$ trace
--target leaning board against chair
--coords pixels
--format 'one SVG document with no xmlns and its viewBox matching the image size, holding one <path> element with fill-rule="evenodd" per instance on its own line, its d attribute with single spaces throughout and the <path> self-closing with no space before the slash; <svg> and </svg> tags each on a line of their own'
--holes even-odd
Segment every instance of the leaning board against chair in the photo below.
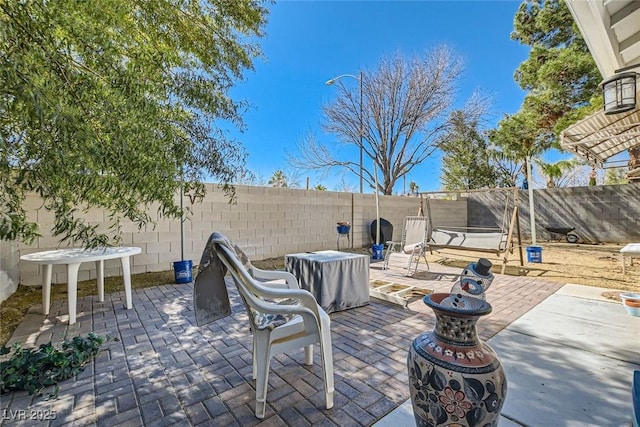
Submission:
<svg viewBox="0 0 640 427">
<path fill-rule="evenodd" d="M 284 283 L 262 282 L 256 279 L 245 266 L 251 266 L 247 259 L 241 261 L 234 245 L 221 233 L 213 233 L 209 239 L 194 286 L 194 305 L 198 326 L 205 324 L 200 321 L 220 318 L 219 312 L 227 314 L 229 301 L 224 301 L 219 295 L 226 293 L 225 274 L 230 274 L 246 308 L 253 337 L 253 377 L 256 381 L 256 417 L 261 418 L 265 417 L 268 379 L 270 361 L 274 356 L 304 347 L 305 365 L 313 365 L 313 344 L 320 343 L 325 391 L 326 409 L 332 408 L 334 388 L 332 346 L 329 316 L 317 303 L 312 294 L 300 288 L 294 277 L 286 272 L 267 272 L 268 279 L 285 279 Z M 256 275 L 264 276 L 265 270 L 251 270 Z"/>
</svg>

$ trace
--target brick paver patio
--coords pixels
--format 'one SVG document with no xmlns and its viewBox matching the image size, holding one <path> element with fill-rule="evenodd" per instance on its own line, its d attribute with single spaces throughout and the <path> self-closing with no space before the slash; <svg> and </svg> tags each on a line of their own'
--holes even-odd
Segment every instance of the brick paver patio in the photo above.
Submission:
<svg viewBox="0 0 640 427">
<path fill-rule="evenodd" d="M 407 349 L 415 336 L 434 327 L 432 311 L 417 299 L 404 308 L 372 300 L 368 306 L 331 314 L 335 380 L 335 407 L 325 410 L 319 351 L 315 346 L 314 366 L 304 366 L 302 350 L 275 357 L 271 364 L 266 416 L 263 421 L 254 417 L 255 388 L 251 375 L 251 338 L 246 314 L 233 285 L 229 285 L 233 314 L 204 328 L 196 327 L 192 309 L 192 286 L 175 284 L 133 291 L 133 310 L 125 310 L 123 293 L 107 295 L 103 304 L 94 297 L 79 298 L 77 324 L 68 327 L 66 301 L 56 301 L 44 322 L 40 306 L 33 307 L 10 341 L 35 345 L 91 332 L 115 335 L 120 341 L 111 343 L 76 379 L 61 383 L 58 398 L 54 400 L 30 396 L 25 391 L 1 395 L 2 425 L 95 426 L 255 426 L 303 426 L 307 425 L 366 426 L 374 423 L 409 398 L 406 368 Z M 560 284 L 520 277 L 497 275 L 487 297 L 494 311 L 478 321 L 479 334 L 485 341 L 560 288 Z M 459 270 L 432 264 L 432 273 L 419 273 L 417 278 L 388 277 L 379 270 L 380 263 L 371 268 L 371 279 L 381 279 L 420 286 L 439 292 L 448 292 Z M 56 417 L 50 420 L 38 420 L 47 413 Z"/>
</svg>

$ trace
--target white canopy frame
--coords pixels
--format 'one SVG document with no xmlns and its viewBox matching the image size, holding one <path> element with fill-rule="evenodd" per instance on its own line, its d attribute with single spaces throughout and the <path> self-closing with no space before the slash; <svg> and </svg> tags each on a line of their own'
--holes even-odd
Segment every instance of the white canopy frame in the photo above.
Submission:
<svg viewBox="0 0 640 427">
<path fill-rule="evenodd" d="M 560 133 L 561 147 L 565 150 L 572 152 L 587 160 L 591 164 L 598 167 L 604 167 L 607 159 L 640 144 L 640 109 L 636 109 L 630 112 L 612 115 L 605 115 L 603 111 L 599 111 L 572 125 Z"/>
</svg>

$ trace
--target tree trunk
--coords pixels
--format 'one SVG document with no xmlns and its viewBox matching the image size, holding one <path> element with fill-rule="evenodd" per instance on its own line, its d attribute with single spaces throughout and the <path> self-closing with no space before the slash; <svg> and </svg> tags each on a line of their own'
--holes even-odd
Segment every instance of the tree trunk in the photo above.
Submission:
<svg viewBox="0 0 640 427">
<path fill-rule="evenodd" d="M 636 168 L 640 167 L 640 145 L 636 145 L 638 146 L 633 147 L 628 150 L 629 152 L 630 159 L 629 164 L 629 170 L 632 170 Z"/>
<path fill-rule="evenodd" d="M 630 158 L 629 163 L 629 171 L 631 171 L 640 168 L 640 145 L 636 145 L 638 146 L 633 147 L 628 150 Z M 631 174 L 628 175 L 628 182 L 640 182 L 640 177 L 636 172 L 633 176 L 633 178 Z"/>
</svg>

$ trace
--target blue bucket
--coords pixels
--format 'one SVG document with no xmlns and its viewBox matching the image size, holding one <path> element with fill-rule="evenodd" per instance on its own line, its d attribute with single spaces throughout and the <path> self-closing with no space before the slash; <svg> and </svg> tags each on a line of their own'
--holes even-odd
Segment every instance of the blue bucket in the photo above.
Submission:
<svg viewBox="0 0 640 427">
<path fill-rule="evenodd" d="M 188 283 L 192 281 L 192 260 L 184 260 L 182 261 L 178 261 L 173 263 L 175 276 L 175 283 Z"/>
<path fill-rule="evenodd" d="M 527 255 L 527 261 L 531 263 L 541 263 L 542 261 L 542 247 L 538 246 L 528 246 L 526 247 Z"/>
<path fill-rule="evenodd" d="M 337 229 L 338 234 L 344 235 L 349 234 L 351 226 L 349 225 L 339 225 L 338 224 Z"/>
<path fill-rule="evenodd" d="M 383 251 L 384 245 L 382 244 L 372 244 L 371 248 L 372 258 L 374 260 L 382 260 L 383 258 Z"/>
</svg>

